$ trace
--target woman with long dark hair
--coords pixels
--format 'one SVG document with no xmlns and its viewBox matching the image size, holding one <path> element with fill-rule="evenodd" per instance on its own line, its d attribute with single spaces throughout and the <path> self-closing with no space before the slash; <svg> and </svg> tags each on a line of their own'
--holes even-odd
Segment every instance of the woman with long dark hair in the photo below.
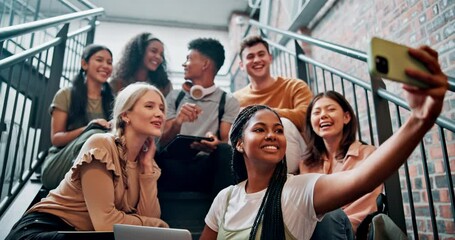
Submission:
<svg viewBox="0 0 455 240">
<path fill-rule="evenodd" d="M 112 72 L 112 53 L 107 47 L 100 45 L 93 44 L 87 46 L 84 50 L 82 55 L 80 71 L 74 78 L 70 87 L 60 89 L 56 94 L 50 107 L 51 119 L 51 141 L 53 146 L 50 150 L 43 164 L 42 171 L 42 181 L 44 186 L 48 189 L 52 189 L 56 187 L 63 178 L 64 174 L 69 170 L 76 155 L 83 143 L 88 137 L 96 132 L 109 130 L 110 126 L 109 120 L 112 113 L 112 106 L 114 99 L 110 86 L 107 81 Z M 96 129 L 90 130 L 96 125 Z"/>
<path fill-rule="evenodd" d="M 164 44 L 150 33 L 145 32 L 137 35 L 128 42 L 124 48 L 122 57 L 116 65 L 114 73 L 110 83 L 115 93 L 118 93 L 122 89 L 128 85 L 135 82 L 147 82 L 155 86 L 166 96 L 172 89 L 172 85 L 168 77 L 166 70 L 167 65 L 164 53 Z"/>
<path fill-rule="evenodd" d="M 300 165 L 300 173 L 303 174 L 312 172 L 317 173 L 330 174 L 349 170 L 360 166 L 363 162 L 376 148 L 373 146 L 364 144 L 356 139 L 357 133 L 358 123 L 353 110 L 348 101 L 339 93 L 335 91 L 327 91 L 316 95 L 310 102 L 306 116 L 305 138 L 307 139 L 307 146 L 306 157 Z M 321 239 L 328 238 L 323 236 L 329 233 L 333 236 L 338 235 L 343 236 L 347 234 L 352 237 L 359 225 L 368 214 L 377 211 L 376 199 L 383 190 L 383 186 L 381 185 L 372 191 L 364 195 L 355 201 L 342 207 L 344 213 L 339 211 L 335 212 L 324 219 L 321 224 L 317 225 L 314 237 Z M 331 224 L 335 221 L 335 225 Z"/>
</svg>

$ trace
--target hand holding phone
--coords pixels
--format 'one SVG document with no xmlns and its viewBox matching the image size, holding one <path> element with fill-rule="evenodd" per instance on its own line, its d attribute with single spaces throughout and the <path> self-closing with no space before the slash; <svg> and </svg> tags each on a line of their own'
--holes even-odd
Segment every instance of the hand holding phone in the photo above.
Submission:
<svg viewBox="0 0 455 240">
<path fill-rule="evenodd" d="M 369 71 L 371 75 L 399 82 L 410 85 L 416 86 L 420 88 L 429 88 L 428 84 L 408 76 L 405 72 L 406 67 L 420 70 L 429 73 L 429 71 L 423 63 L 408 54 L 409 47 L 379 38 L 372 37 L 368 51 L 368 60 Z"/>
</svg>

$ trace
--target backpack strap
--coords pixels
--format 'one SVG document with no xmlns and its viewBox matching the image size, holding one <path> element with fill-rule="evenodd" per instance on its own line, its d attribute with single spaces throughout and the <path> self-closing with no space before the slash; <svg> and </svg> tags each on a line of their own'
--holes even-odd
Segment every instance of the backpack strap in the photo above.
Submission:
<svg viewBox="0 0 455 240">
<path fill-rule="evenodd" d="M 181 101 L 185 95 L 185 92 L 182 90 L 181 90 L 178 95 L 175 102 L 175 109 L 177 112 L 177 109 Z"/>
<path fill-rule="evenodd" d="M 371 224 L 374 217 L 380 214 L 388 214 L 388 209 L 386 195 L 382 193 L 380 193 L 377 198 L 376 201 L 377 207 L 377 211 L 372 213 L 368 214 L 365 218 L 359 225 L 357 229 L 356 235 L 356 239 L 359 240 L 366 240 L 368 239 L 368 235 L 371 228 L 370 225 Z"/>
<path fill-rule="evenodd" d="M 226 93 L 227 92 L 223 91 L 219 104 L 218 111 L 218 119 L 219 125 L 217 133 L 218 138 L 221 139 L 221 134 L 220 129 L 221 125 L 221 121 L 224 114 L 224 111 L 226 99 Z"/>
</svg>

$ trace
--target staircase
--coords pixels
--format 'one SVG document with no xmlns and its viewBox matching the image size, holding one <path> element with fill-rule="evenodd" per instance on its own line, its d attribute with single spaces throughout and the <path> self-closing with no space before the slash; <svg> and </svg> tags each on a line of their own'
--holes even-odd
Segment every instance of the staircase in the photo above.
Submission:
<svg viewBox="0 0 455 240">
<path fill-rule="evenodd" d="M 182 228 L 190 230 L 194 239 L 199 239 L 201 233 L 205 225 L 204 219 L 206 214 L 208 211 L 213 200 L 213 195 L 195 192 L 160 192 L 159 197 L 162 214 L 162 219 L 168 223 L 172 228 Z"/>
<path fill-rule="evenodd" d="M 31 203 L 33 198 L 37 201 L 44 193 L 39 182 L 31 182 L 30 178 L 41 163 L 38 153 L 50 147 L 50 117 L 46 110 L 59 87 L 67 86 L 71 78 L 79 68 L 76 59 L 80 59 L 80 50 L 87 44 L 93 42 L 96 26 L 96 19 L 104 13 L 104 9 L 95 7 L 87 1 L 81 0 L 70 2 L 64 0 L 52 1 L 61 4 L 62 13 L 57 16 L 47 16 L 41 9 L 50 7 L 49 1 L 41 0 L 42 6 L 30 5 L 18 0 L 5 0 L 0 3 L 0 132 L 0 227 L 0 239 L 6 235 L 5 229 L 9 229 Z M 251 32 L 261 33 L 271 46 L 274 57 L 273 74 L 305 79 L 315 93 L 333 89 L 343 93 L 352 104 L 360 123 L 358 135 L 359 139 L 373 145 L 377 145 L 385 141 L 400 124 L 400 120 L 407 112 L 407 107 L 399 95 L 387 89 L 385 83 L 380 79 L 373 79 L 366 75 L 362 77 L 341 70 L 327 62 L 314 60 L 308 52 L 308 48 L 320 48 L 347 59 L 350 64 L 354 63 L 360 65 L 362 70 L 366 70 L 366 53 L 358 50 L 266 25 L 252 19 L 247 21 L 245 35 Z M 435 130 L 428 135 L 410 162 L 425 166 L 422 178 L 425 182 L 429 208 L 427 218 L 431 219 L 431 228 L 433 232 L 433 239 L 439 239 L 438 206 L 440 200 L 432 198 L 432 185 L 429 180 L 428 168 L 438 168 L 441 173 L 437 179 L 448 196 L 444 204 L 449 205 L 448 211 L 455 222 L 455 202 L 451 162 L 454 157 L 450 147 L 455 133 L 455 120 L 446 116 L 441 116 L 438 120 Z M 198 239 L 204 226 L 204 218 L 214 197 L 201 193 L 185 192 L 160 192 L 159 196 L 162 210 L 162 218 L 172 227 L 190 229 L 194 239 Z M 400 177 L 398 173 L 387 181 L 387 192 L 392 219 L 414 239 L 419 239 L 418 217 L 416 212 L 423 208 L 413 204 L 414 193 L 412 187 L 412 165 L 405 164 Z M 246 76 L 237 68 L 238 56 L 230 61 L 229 75 L 223 76 L 231 79 L 230 87 L 232 91 L 248 83 Z M 441 153 L 441 165 L 428 167 L 432 159 L 426 159 L 429 149 L 426 145 L 431 142 L 443 143 L 436 147 Z M 450 95 L 455 91 L 455 79 L 450 77 Z"/>
</svg>

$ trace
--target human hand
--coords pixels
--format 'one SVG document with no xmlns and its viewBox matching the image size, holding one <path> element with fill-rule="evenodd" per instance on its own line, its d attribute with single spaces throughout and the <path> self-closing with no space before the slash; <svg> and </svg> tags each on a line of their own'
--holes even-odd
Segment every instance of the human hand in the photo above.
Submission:
<svg viewBox="0 0 455 240">
<path fill-rule="evenodd" d="M 191 122 L 195 121 L 202 112 L 202 110 L 198 105 L 191 103 L 184 103 L 181 108 L 177 115 L 176 120 L 180 124 L 184 122 Z"/>
<path fill-rule="evenodd" d="M 143 169 L 143 173 L 147 174 L 148 173 L 153 173 L 155 172 L 153 164 L 154 162 L 154 157 L 156 152 L 156 148 L 155 139 L 153 138 L 147 138 L 147 139 L 144 143 L 143 148 L 142 146 L 140 156 L 139 158 L 139 162 L 141 166 L 141 169 Z"/>
<path fill-rule="evenodd" d="M 146 223 L 147 226 L 156 227 L 169 228 L 169 225 L 161 219 L 157 218 L 149 217 L 151 218 L 147 218 Z"/>
<path fill-rule="evenodd" d="M 111 127 L 111 122 L 108 122 L 107 120 L 100 118 L 96 119 L 94 119 L 90 121 L 87 125 L 88 127 L 91 124 L 97 124 L 107 129 L 110 129 Z"/>
<path fill-rule="evenodd" d="M 206 137 L 208 137 L 212 139 L 212 141 L 202 140 L 199 142 L 194 142 L 189 146 L 194 149 L 195 149 L 209 153 L 213 152 L 217 147 L 220 142 L 220 141 L 217 137 L 217 136 L 210 132 L 209 131 L 206 135 Z"/>
<path fill-rule="evenodd" d="M 414 86 L 407 85 L 403 85 L 408 103 L 412 111 L 412 115 L 416 118 L 427 122 L 433 124 L 436 119 L 439 115 L 442 109 L 445 94 L 449 86 L 447 76 L 442 71 L 438 62 L 438 53 L 428 46 L 422 46 L 416 49 L 409 49 L 409 54 L 413 57 L 422 62 L 426 66 L 430 73 L 428 73 L 415 69 L 410 69 L 408 67 L 405 71 L 408 76 L 423 82 L 427 83 L 430 87 L 426 89 L 422 89 Z"/>
</svg>

